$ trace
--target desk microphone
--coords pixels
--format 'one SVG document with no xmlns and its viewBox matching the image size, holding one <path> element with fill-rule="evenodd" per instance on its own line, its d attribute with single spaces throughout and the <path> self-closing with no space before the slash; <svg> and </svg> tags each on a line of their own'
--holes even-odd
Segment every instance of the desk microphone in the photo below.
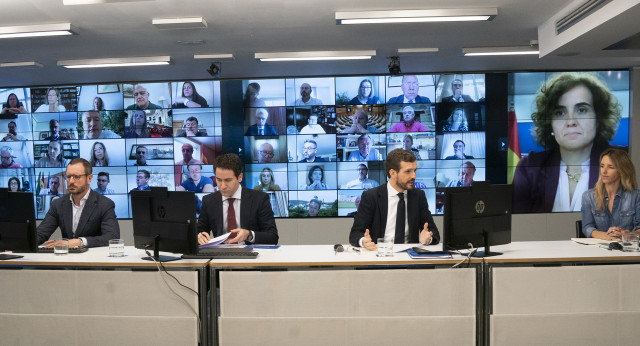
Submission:
<svg viewBox="0 0 640 346">
<path fill-rule="evenodd" d="M 339 253 L 337 252 L 343 252 L 344 250 L 344 246 L 343 248 L 342 244 L 335 244 L 334 247 L 335 254 Z"/>
</svg>

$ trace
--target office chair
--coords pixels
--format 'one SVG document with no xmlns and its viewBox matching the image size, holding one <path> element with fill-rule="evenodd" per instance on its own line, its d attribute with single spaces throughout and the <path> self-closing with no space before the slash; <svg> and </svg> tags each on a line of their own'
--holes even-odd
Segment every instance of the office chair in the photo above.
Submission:
<svg viewBox="0 0 640 346">
<path fill-rule="evenodd" d="M 576 238 L 586 238 L 582 231 L 582 220 L 576 220 L 576 224 L 575 222 L 576 228 Z"/>
</svg>

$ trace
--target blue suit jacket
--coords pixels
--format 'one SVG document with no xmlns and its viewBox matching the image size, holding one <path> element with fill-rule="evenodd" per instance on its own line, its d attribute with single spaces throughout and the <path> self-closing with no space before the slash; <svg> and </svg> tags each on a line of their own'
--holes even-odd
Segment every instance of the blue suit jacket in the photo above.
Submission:
<svg viewBox="0 0 640 346">
<path fill-rule="evenodd" d="M 245 136 L 258 136 L 258 128 L 256 124 L 249 126 L 246 131 Z M 274 126 L 269 124 L 265 124 L 264 131 L 264 135 L 278 135 L 278 134 L 275 130 Z"/>
<path fill-rule="evenodd" d="M 37 243 L 41 244 L 48 240 L 59 226 L 61 230 L 62 236 L 69 239 L 84 237 L 87 241 L 87 247 L 91 247 L 108 246 L 109 239 L 116 239 L 120 238 L 120 231 L 114 209 L 115 205 L 112 200 L 92 190 L 91 190 L 81 215 L 75 235 L 73 233 L 73 220 L 72 203 L 70 200 L 70 194 L 66 194 L 52 202 L 49 210 L 44 219 L 37 229 Z"/>
<path fill-rule="evenodd" d="M 393 97 L 386 103 L 391 104 L 400 104 L 404 103 L 404 94 L 395 97 Z M 415 103 L 431 103 L 430 99 L 427 97 L 422 96 L 418 95 L 415 99 Z"/>
<path fill-rule="evenodd" d="M 349 236 L 349 240 L 352 246 L 359 246 L 359 241 L 364 235 L 366 229 L 369 229 L 372 240 L 376 242 L 378 238 L 384 237 L 387 220 L 388 199 L 387 184 L 383 184 L 375 188 L 364 191 L 361 197 L 361 201 L 354 219 L 353 225 Z M 430 212 L 428 207 L 428 203 L 424 191 L 416 188 L 408 190 L 406 205 L 408 213 L 409 237 L 409 243 L 419 243 L 419 234 L 423 227 L 425 222 L 428 222 L 428 230 L 433 233 L 431 245 L 436 244 L 440 241 L 439 232 Z"/>
<path fill-rule="evenodd" d="M 277 244 L 279 238 L 272 208 L 267 194 L 262 192 L 243 187 L 241 192 L 240 217 L 240 223 L 237 227 L 253 231 L 255 235 L 253 243 L 260 244 Z M 222 235 L 224 231 L 223 224 L 223 206 L 222 195 L 220 191 L 206 195 L 203 199 L 198 222 L 198 233 L 203 232 L 208 233 L 212 231 L 214 237 Z"/>
</svg>

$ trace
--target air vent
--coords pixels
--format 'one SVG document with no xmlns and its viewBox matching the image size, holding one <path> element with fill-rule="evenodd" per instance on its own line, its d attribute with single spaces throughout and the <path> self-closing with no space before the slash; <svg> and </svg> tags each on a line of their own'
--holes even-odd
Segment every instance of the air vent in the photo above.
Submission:
<svg viewBox="0 0 640 346">
<path fill-rule="evenodd" d="M 558 20 L 555 25 L 556 29 L 556 34 L 559 34 L 567 30 L 584 18 L 589 15 L 595 12 L 613 0 L 588 0 L 583 2 L 583 3 L 566 15 Z"/>
</svg>

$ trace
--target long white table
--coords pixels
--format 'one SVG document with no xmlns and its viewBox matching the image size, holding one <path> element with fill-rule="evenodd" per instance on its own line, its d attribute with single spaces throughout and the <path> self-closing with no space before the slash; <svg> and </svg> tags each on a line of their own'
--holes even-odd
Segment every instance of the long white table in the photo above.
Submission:
<svg viewBox="0 0 640 346">
<path fill-rule="evenodd" d="M 257 250 L 260 256 L 254 260 L 215 260 L 210 263 L 212 286 L 217 288 L 217 306 L 213 307 L 212 319 L 213 341 L 220 345 L 402 345 L 431 343 L 438 344 L 475 345 L 481 328 L 477 315 L 481 294 L 480 260 L 472 260 L 470 268 L 448 269 L 463 258 L 449 259 L 413 260 L 405 253 L 397 253 L 391 258 L 377 258 L 375 252 L 363 250 L 359 252 L 348 251 L 335 254 L 332 244 L 309 246 L 284 246 L 274 250 Z M 402 250 L 406 245 L 396 245 L 394 250 Z"/>
<path fill-rule="evenodd" d="M 0 344 L 7 345 L 189 345 L 208 344 L 207 333 L 199 333 L 206 324 L 207 307 L 205 299 L 178 285 L 173 278 L 167 277 L 165 282 L 158 272 L 154 263 L 140 259 L 145 255 L 143 251 L 128 246 L 124 248 L 126 256 L 121 258 L 108 258 L 108 248 L 91 248 L 87 253 L 57 256 L 53 254 L 27 253 L 20 259 L 0 261 Z M 208 260 L 181 260 L 165 263 L 165 267 L 183 284 L 206 297 Z M 197 314 L 201 317 L 202 325 L 198 319 Z"/>
<path fill-rule="evenodd" d="M 504 254 L 500 256 L 485 258 L 486 283 L 490 285 L 486 290 L 485 315 L 488 319 L 489 340 L 485 340 L 485 344 L 496 345 L 638 345 L 640 338 L 640 286 L 640 253 L 611 251 L 592 245 L 583 245 L 568 241 L 549 241 L 545 242 L 519 242 L 491 248 Z"/>
</svg>

